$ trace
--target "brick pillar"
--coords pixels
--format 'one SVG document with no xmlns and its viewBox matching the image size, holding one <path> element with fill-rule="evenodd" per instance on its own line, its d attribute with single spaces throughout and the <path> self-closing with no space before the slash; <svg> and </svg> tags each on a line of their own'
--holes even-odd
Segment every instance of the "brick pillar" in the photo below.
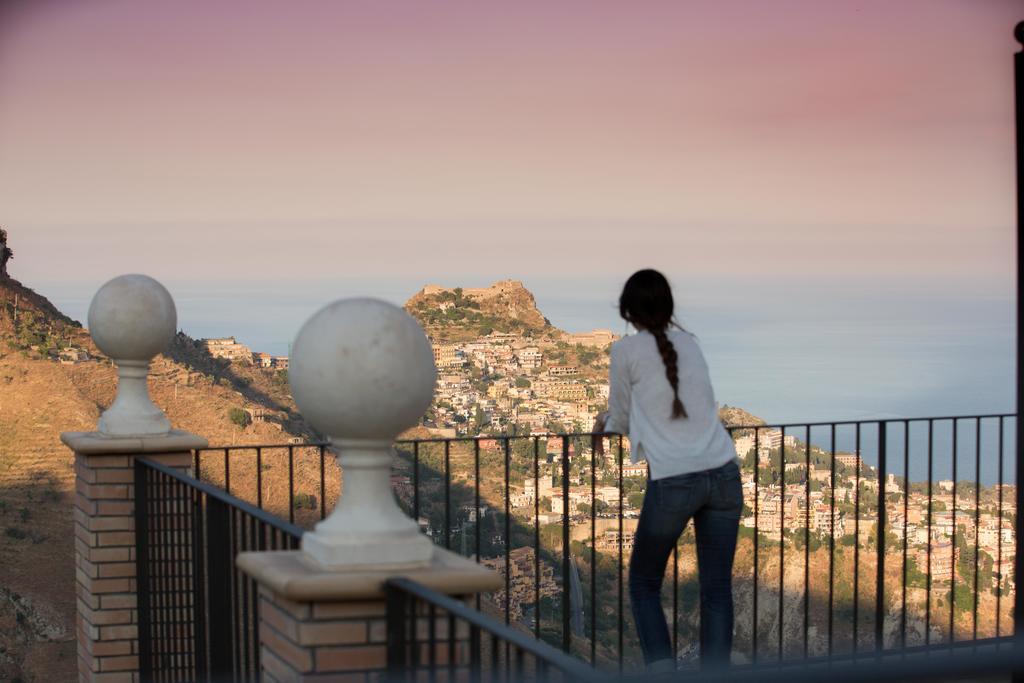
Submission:
<svg viewBox="0 0 1024 683">
<path fill-rule="evenodd" d="M 191 449 L 206 447 L 206 439 L 175 430 L 164 436 L 133 438 L 110 437 L 94 433 L 71 432 L 62 434 L 62 439 L 75 453 L 76 492 L 74 513 L 77 610 L 76 625 L 78 648 L 79 681 L 103 683 L 135 682 L 139 680 L 134 514 L 134 462 L 137 457 L 145 457 L 170 467 L 189 468 L 192 464 Z"/>
<path fill-rule="evenodd" d="M 262 679 L 265 683 L 286 683 L 329 680 L 337 682 L 368 683 L 383 680 L 387 660 L 384 581 L 397 576 L 407 577 L 437 591 L 451 595 L 466 596 L 499 589 L 503 584 L 499 575 L 469 560 L 439 548 L 430 567 L 409 570 L 321 570 L 300 551 L 259 552 L 240 553 L 237 567 L 252 576 L 260 585 L 260 632 Z M 439 623 L 436 629 L 438 663 L 443 663 L 448 651 L 447 626 Z M 464 641 L 466 637 L 464 625 L 456 633 L 456 638 Z"/>
</svg>

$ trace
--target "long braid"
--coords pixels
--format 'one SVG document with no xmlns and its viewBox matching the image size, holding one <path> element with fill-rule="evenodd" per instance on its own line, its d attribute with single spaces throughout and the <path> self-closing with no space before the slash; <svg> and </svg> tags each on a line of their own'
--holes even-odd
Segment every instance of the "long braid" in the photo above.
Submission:
<svg viewBox="0 0 1024 683">
<path fill-rule="evenodd" d="M 651 330 L 664 364 L 667 378 L 674 392 L 674 398 L 672 408 L 672 418 L 689 417 L 679 397 L 678 360 L 678 355 L 664 328 Z"/>
</svg>

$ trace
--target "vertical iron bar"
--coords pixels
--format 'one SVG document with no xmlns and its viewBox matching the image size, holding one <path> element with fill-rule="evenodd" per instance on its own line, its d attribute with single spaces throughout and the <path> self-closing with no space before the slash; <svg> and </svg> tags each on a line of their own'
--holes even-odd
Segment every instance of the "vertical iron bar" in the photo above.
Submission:
<svg viewBox="0 0 1024 683">
<path fill-rule="evenodd" d="M 504 613 L 504 620 L 507 626 L 510 622 L 511 564 L 510 560 L 511 542 L 510 482 L 511 454 L 510 438 L 506 437 L 504 441 L 504 548 L 505 583 Z"/>
<path fill-rule="evenodd" d="M 224 450 L 224 459 L 225 481 L 225 491 L 230 494 L 231 493 L 230 482 L 230 465 L 229 448 L 225 447 Z"/>
<path fill-rule="evenodd" d="M 420 508 L 419 477 L 419 449 L 420 443 L 418 440 L 413 442 L 413 475 L 412 479 L 413 483 L 413 519 L 419 524 Z"/>
<path fill-rule="evenodd" d="M 207 500 L 206 530 L 208 541 L 208 561 L 209 607 L 208 613 L 210 646 L 210 674 L 212 680 L 229 680 L 231 676 L 231 593 L 230 576 L 232 561 L 230 542 L 230 524 L 227 504 L 210 496 Z"/>
<path fill-rule="evenodd" d="M 1004 475 L 1003 471 L 1004 463 L 1004 418 L 1000 416 L 998 422 L 998 486 L 997 490 L 998 502 L 998 513 L 997 570 L 996 574 L 998 578 L 996 590 L 996 628 L 995 635 L 998 639 L 1001 634 L 1001 601 L 1003 581 L 1002 544 L 1003 504 L 1003 487 Z"/>
<path fill-rule="evenodd" d="M 885 536 L 887 520 L 886 509 L 887 447 L 888 423 L 884 420 L 879 422 L 878 441 L 878 514 L 876 547 L 877 555 L 876 567 L 875 608 L 875 649 L 880 652 L 884 647 L 885 588 L 884 590 L 886 541 Z"/>
<path fill-rule="evenodd" d="M 478 439 L 474 441 L 474 501 L 475 509 L 474 529 L 475 541 L 475 561 L 480 564 L 481 558 L 481 544 L 480 491 L 480 442 Z M 476 609 L 479 611 L 481 607 L 481 597 L 479 592 L 477 592 L 475 598 Z"/>
<path fill-rule="evenodd" d="M 908 420 L 903 420 L 904 432 L 904 467 L 903 516 L 902 561 L 901 615 L 901 648 L 906 648 L 906 637 L 907 615 L 906 609 L 907 595 L 907 575 L 908 533 L 908 517 L 910 489 L 909 454 L 910 443 L 909 438 L 910 424 Z"/>
<path fill-rule="evenodd" d="M 779 571 L 778 616 L 779 627 L 778 634 L 778 661 L 782 661 L 784 654 L 783 640 L 784 630 L 783 626 L 784 620 L 784 602 L 785 532 L 786 486 L 785 470 L 786 466 L 785 440 L 786 429 L 784 425 L 780 431 L 781 436 L 780 445 L 780 518 L 779 547 L 780 564 Z"/>
<path fill-rule="evenodd" d="M 198 680 L 206 680 L 208 675 L 206 636 L 206 617 L 207 605 L 205 589 L 205 548 L 208 541 L 205 537 L 205 520 L 204 493 L 194 488 L 193 493 L 192 557 L 193 565 L 193 609 L 195 628 L 193 638 L 196 666 L 196 675 Z"/>
<path fill-rule="evenodd" d="M 672 550 L 673 568 L 672 599 L 672 658 L 674 662 L 678 654 L 679 621 L 678 612 L 678 583 L 679 565 L 678 560 L 679 546 L 677 541 Z"/>
<path fill-rule="evenodd" d="M 562 483 L 563 505 L 562 530 L 562 543 L 563 547 L 562 568 L 563 589 L 562 594 L 562 650 L 570 653 L 571 645 L 570 620 L 571 598 L 570 559 L 569 475 L 569 442 L 567 437 L 562 436 Z"/>
<path fill-rule="evenodd" d="M 979 575 L 980 527 L 980 490 L 981 486 L 980 471 L 981 458 L 980 454 L 981 434 L 981 418 L 975 418 L 976 427 L 975 434 L 975 502 L 974 530 L 975 536 L 974 559 L 973 604 L 972 639 L 976 642 L 977 636 Z"/>
<path fill-rule="evenodd" d="M 386 583 L 385 588 L 386 610 L 386 635 L 387 647 L 386 651 L 387 673 L 387 680 L 395 682 L 409 680 L 408 659 L 407 625 L 408 595 L 401 589 Z"/>
<path fill-rule="evenodd" d="M 137 603 L 138 617 L 138 658 L 140 679 L 148 682 L 153 676 L 150 622 L 151 596 L 149 557 L 149 512 L 148 469 L 144 460 L 135 458 L 134 465 L 135 514 L 136 547 L 135 552 L 138 595 Z"/>
<path fill-rule="evenodd" d="M 470 657 L 469 674 L 471 683 L 480 683 L 481 679 L 482 668 L 481 645 L 482 646 L 480 628 L 474 623 L 470 623 L 469 653 Z"/>
<path fill-rule="evenodd" d="M 444 534 L 444 545 L 445 549 L 451 549 L 450 495 L 451 491 L 450 450 L 451 442 L 447 438 L 444 442 L 444 523 L 445 527 Z"/>
<path fill-rule="evenodd" d="M 834 605 L 835 524 L 836 452 L 836 426 L 833 422 L 830 426 L 830 449 L 831 457 L 830 490 L 830 512 L 829 567 L 829 577 L 827 623 L 827 644 L 829 657 L 833 655 Z"/>
<path fill-rule="evenodd" d="M 428 651 L 429 679 L 430 683 L 436 683 L 437 656 L 436 647 L 436 607 L 432 602 L 428 604 Z"/>
<path fill-rule="evenodd" d="M 288 445 L 288 480 L 289 484 L 288 493 L 288 517 L 290 523 L 294 523 L 295 512 L 294 497 L 294 446 Z"/>
<path fill-rule="evenodd" d="M 151 544 L 155 551 L 153 559 L 154 569 L 154 607 L 153 614 L 156 627 L 153 635 L 152 646 L 156 656 L 154 662 L 155 674 L 160 675 L 167 666 L 168 634 L 166 622 L 166 547 L 167 549 L 165 502 L 165 482 L 162 474 L 154 472 L 152 476 L 154 480 L 153 492 L 155 496 L 154 506 L 155 544 Z"/>
<path fill-rule="evenodd" d="M 262 447 L 256 447 L 256 462 L 257 496 L 257 507 L 261 509 L 263 508 L 262 482 Z"/>
<path fill-rule="evenodd" d="M 618 662 L 618 674 L 622 675 L 624 667 L 624 594 L 623 557 L 623 535 L 624 531 L 623 516 L 623 447 L 621 434 L 618 438 L 618 455 L 617 459 L 619 499 L 618 504 L 618 536 L 617 549 L 618 553 L 617 572 L 617 586 L 618 590 L 617 617 L 618 638 L 617 642 Z M 611 443 L 609 439 L 609 448 Z"/>
<path fill-rule="evenodd" d="M 807 425 L 805 435 L 805 518 L 804 541 L 805 545 L 804 572 L 804 600 L 803 655 L 806 660 L 808 656 L 809 648 L 809 616 L 810 594 L 810 581 L 809 560 L 811 499 L 810 452 L 811 430 Z"/>
<path fill-rule="evenodd" d="M 1016 453 L 1016 519 L 1015 540 L 1019 547 L 1024 525 L 1020 511 L 1024 510 L 1024 435 L 1024 419 L 1020 419 L 1024 401 L 1024 48 L 1014 54 L 1017 203 L 1017 352 L 1016 439 L 1015 443 Z M 1024 591 L 1019 588 L 1015 590 L 1014 607 L 1014 622 L 1015 634 L 1019 637 L 1024 635 Z M 1024 553 L 1015 552 L 1015 582 L 1019 582 L 1018 577 L 1024 576 Z M 1024 21 L 1015 27 L 1015 36 L 1018 42 L 1024 44 Z M 1021 672 L 1014 672 L 1015 681 L 1024 680 Z"/>
<path fill-rule="evenodd" d="M 862 463 L 861 454 L 861 423 L 857 421 L 855 429 L 855 483 L 854 556 L 853 603 L 852 638 L 852 651 L 856 655 L 858 648 L 859 587 L 859 551 L 860 541 L 859 534 L 860 510 L 859 505 L 860 483 L 860 476 Z"/>
<path fill-rule="evenodd" d="M 596 666 L 597 617 L 597 603 L 596 582 L 597 570 L 596 547 L 596 441 L 597 437 L 592 437 L 591 451 L 591 539 L 590 560 L 591 570 L 590 601 L 591 638 L 590 649 L 591 666 Z"/>
<path fill-rule="evenodd" d="M 933 444 L 934 421 L 929 418 L 928 423 L 927 447 L 928 455 L 927 478 L 927 534 L 926 557 L 926 603 L 925 626 L 925 646 L 930 645 L 930 617 L 932 576 L 931 565 L 932 532 L 933 528 Z"/>
<path fill-rule="evenodd" d="M 753 546 L 753 574 L 752 581 L 753 585 L 752 616 L 752 663 L 756 665 L 758 658 L 758 630 L 759 614 L 758 607 L 759 585 L 759 538 L 760 534 L 759 519 L 759 490 L 760 468 L 759 428 L 754 427 L 755 434 L 754 447 L 755 452 L 754 465 L 754 523 Z"/>
<path fill-rule="evenodd" d="M 541 552 L 539 510 L 540 499 L 539 480 L 539 437 L 534 437 L 533 449 L 534 465 L 534 557 L 534 635 L 536 639 L 540 640 L 541 609 L 540 592 L 540 556 Z"/>
<path fill-rule="evenodd" d="M 320 489 L 320 517 L 322 521 L 326 516 L 326 497 L 325 474 L 325 466 L 326 462 L 325 453 L 325 446 L 321 445 L 319 448 L 319 467 Z"/>
<path fill-rule="evenodd" d="M 229 569 L 232 579 L 232 599 L 234 608 L 232 611 L 234 647 L 234 671 L 238 671 L 243 660 L 243 647 L 244 639 L 242 633 L 244 618 L 244 588 L 242 584 L 243 578 L 236 569 L 234 561 L 241 549 L 241 531 L 238 518 L 239 509 L 231 505 L 228 509 L 229 514 L 231 538 L 230 546 L 232 550 L 230 558 Z"/>
<path fill-rule="evenodd" d="M 956 554 L 957 522 L 956 518 L 957 506 L 958 443 L 958 418 L 952 418 L 952 520 L 951 553 L 950 563 L 951 567 L 949 629 L 950 638 L 949 642 L 951 646 L 956 642 L 955 631 L 955 600 L 956 568 Z"/>
<path fill-rule="evenodd" d="M 243 677 L 246 671 L 250 655 L 250 640 L 248 636 L 249 620 L 249 581 L 248 576 L 236 570 L 236 579 L 239 585 L 239 594 L 241 606 L 241 618 L 238 631 L 240 656 L 238 671 Z M 247 536 L 247 518 L 239 509 L 238 514 L 238 543 L 235 556 L 237 558 L 237 553 L 248 549 Z"/>
</svg>

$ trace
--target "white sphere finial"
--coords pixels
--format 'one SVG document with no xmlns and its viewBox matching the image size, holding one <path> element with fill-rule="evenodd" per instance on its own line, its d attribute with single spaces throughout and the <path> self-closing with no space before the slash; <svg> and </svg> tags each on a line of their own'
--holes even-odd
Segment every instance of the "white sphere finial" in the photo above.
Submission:
<svg viewBox="0 0 1024 683">
<path fill-rule="evenodd" d="M 397 306 L 376 299 L 358 298 L 338 300 L 318 311 L 301 329 L 291 351 L 289 378 L 295 403 L 312 426 L 329 436 L 344 474 L 344 492 L 332 514 L 303 537 L 302 549 L 323 566 L 338 568 L 404 568 L 429 564 L 433 554 L 433 543 L 419 531 L 418 524 L 401 511 L 391 490 L 390 475 L 394 439 L 407 427 L 414 426 L 430 405 L 436 384 L 437 374 L 430 341 L 414 318 Z"/>
<path fill-rule="evenodd" d="M 170 421 L 149 398 L 146 380 L 151 359 L 166 347 L 175 334 L 177 321 L 175 305 L 171 295 L 159 282 L 145 275 L 129 274 L 114 278 L 102 286 L 93 298 L 88 313 L 89 331 L 98 348 L 117 363 L 119 378 L 118 393 L 114 402 L 100 418 L 98 428 L 101 433 L 113 436 L 145 436 L 165 434 L 171 429 Z"/>
<path fill-rule="evenodd" d="M 289 365 L 289 379 L 294 399 L 306 420 L 319 431 L 332 437 L 393 440 L 403 430 L 415 424 L 428 408 L 433 396 L 437 375 L 431 345 L 417 321 L 399 307 L 377 299 L 356 298 L 336 301 L 317 312 L 301 329 L 293 345 Z"/>
</svg>

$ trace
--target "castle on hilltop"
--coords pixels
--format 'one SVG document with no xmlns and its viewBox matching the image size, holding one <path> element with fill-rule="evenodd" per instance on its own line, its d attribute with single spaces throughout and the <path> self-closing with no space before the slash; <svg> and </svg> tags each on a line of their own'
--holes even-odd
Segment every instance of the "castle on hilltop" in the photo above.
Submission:
<svg viewBox="0 0 1024 683">
<path fill-rule="evenodd" d="M 522 281 L 518 280 L 507 279 L 496 282 L 488 287 L 480 288 L 460 288 L 463 296 L 476 299 L 486 299 L 495 297 L 512 292 L 526 290 L 525 286 Z M 428 284 L 421 290 L 421 294 L 425 296 L 430 296 L 446 292 L 454 291 L 454 288 L 449 288 L 434 284 Z"/>
</svg>

